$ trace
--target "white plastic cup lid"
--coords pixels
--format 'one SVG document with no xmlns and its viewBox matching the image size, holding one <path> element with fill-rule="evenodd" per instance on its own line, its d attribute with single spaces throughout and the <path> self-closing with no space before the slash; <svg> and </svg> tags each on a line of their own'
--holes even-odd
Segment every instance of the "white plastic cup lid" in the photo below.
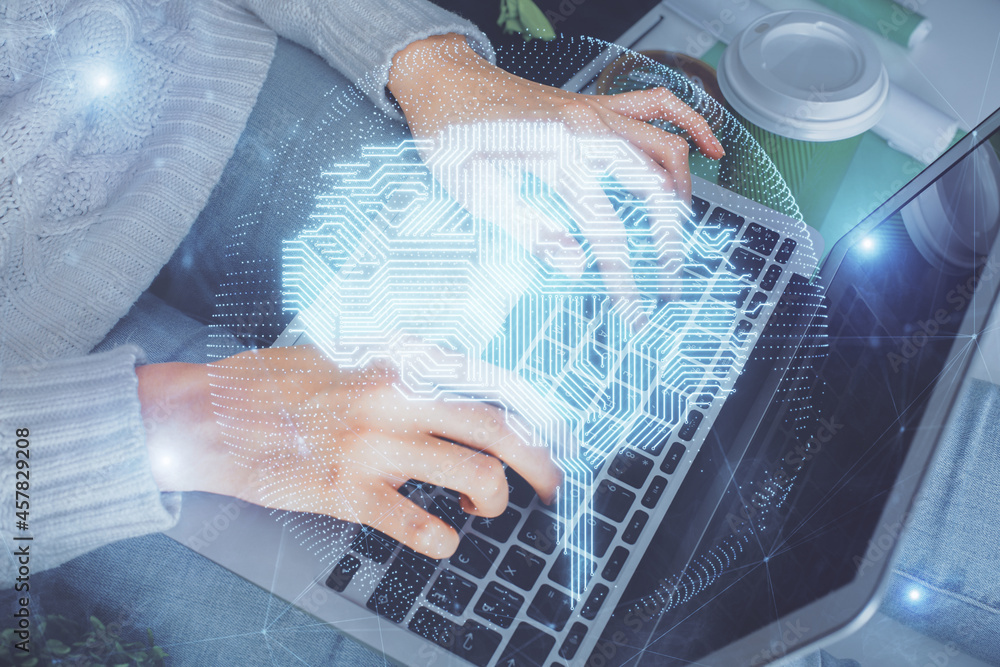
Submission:
<svg viewBox="0 0 1000 667">
<path fill-rule="evenodd" d="M 874 126 L 881 119 L 889 89 L 888 75 L 874 42 L 857 26 L 837 16 L 813 11 L 794 10 L 769 13 L 748 26 L 725 50 L 718 68 L 719 83 L 726 100 L 747 120 L 770 132 L 793 139 L 809 141 L 834 141 L 858 135 Z"/>
</svg>

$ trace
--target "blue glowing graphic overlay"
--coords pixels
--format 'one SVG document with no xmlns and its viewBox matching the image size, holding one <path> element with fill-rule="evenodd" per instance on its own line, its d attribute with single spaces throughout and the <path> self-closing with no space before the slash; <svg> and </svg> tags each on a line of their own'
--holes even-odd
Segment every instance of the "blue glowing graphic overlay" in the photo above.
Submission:
<svg viewBox="0 0 1000 667">
<path fill-rule="evenodd" d="M 632 146 L 619 140 L 575 137 L 558 125 L 492 124 L 449 128 L 428 167 L 419 158 L 429 145 L 412 139 L 392 146 L 370 146 L 354 161 L 329 170 L 308 229 L 284 245 L 285 308 L 296 313 L 309 338 L 340 366 L 359 367 L 381 358 L 399 365 L 401 389 L 414 400 L 490 401 L 507 409 L 509 424 L 529 442 L 549 445 L 566 478 L 557 509 L 564 529 L 558 540 L 572 561 L 571 587 L 580 593 L 591 575 L 593 473 L 624 446 L 642 450 L 655 446 L 683 420 L 690 406 L 707 404 L 730 390 L 749 350 L 734 327 L 738 313 L 730 298 L 745 288 L 736 274 L 718 270 L 734 240 L 725 226 L 696 226 L 687 221 L 688 207 L 661 189 Z M 634 277 L 639 299 L 609 297 L 609 265 Z M 569 233 L 583 246 L 586 266 L 574 266 L 554 229 Z M 616 210 L 613 221 L 599 208 L 600 198 L 562 196 L 570 192 L 594 193 L 594 183 Z M 473 217 L 461 203 L 471 195 L 486 203 Z"/>
</svg>

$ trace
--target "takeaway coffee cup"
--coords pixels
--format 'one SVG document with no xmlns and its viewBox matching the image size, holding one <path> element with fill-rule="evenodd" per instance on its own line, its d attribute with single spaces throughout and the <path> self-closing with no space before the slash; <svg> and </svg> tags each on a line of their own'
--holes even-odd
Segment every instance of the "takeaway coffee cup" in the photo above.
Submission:
<svg viewBox="0 0 1000 667">
<path fill-rule="evenodd" d="M 835 15 L 803 10 L 769 13 L 752 23 L 732 41 L 723 54 L 718 69 L 719 84 L 726 101 L 739 116 L 784 177 L 809 224 L 819 226 L 842 181 L 863 132 L 873 127 L 882 117 L 889 89 L 888 75 L 874 42 L 858 27 Z M 741 165 L 739 178 L 753 178 L 752 165 Z"/>
</svg>

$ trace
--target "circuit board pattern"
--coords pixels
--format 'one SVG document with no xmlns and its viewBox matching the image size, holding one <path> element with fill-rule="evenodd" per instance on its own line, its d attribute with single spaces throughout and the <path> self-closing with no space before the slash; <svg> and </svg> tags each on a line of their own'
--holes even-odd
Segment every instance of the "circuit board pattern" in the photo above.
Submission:
<svg viewBox="0 0 1000 667">
<path fill-rule="evenodd" d="M 329 187 L 318 198 L 312 226 L 284 247 L 285 307 L 299 314 L 311 339 L 339 366 L 358 367 L 385 358 L 400 366 L 401 390 L 414 399 L 487 400 L 507 408 L 511 425 L 529 442 L 548 444 L 568 480 L 590 490 L 592 470 L 626 442 L 633 447 L 661 437 L 682 422 L 689 406 L 713 401 L 743 365 L 746 352 L 732 337 L 737 311 L 718 295 L 734 294 L 742 288 L 737 276 L 714 270 L 732 239 L 724 232 L 687 225 L 684 204 L 658 190 L 633 148 L 620 140 L 574 137 L 558 125 L 494 124 L 450 128 L 429 169 L 418 158 L 426 146 L 417 141 L 366 148 L 357 163 L 343 164 L 325 174 Z M 581 274 L 559 262 L 566 255 L 554 240 L 550 253 L 538 239 L 557 238 L 539 226 L 560 226 L 582 243 L 588 264 Z M 633 276 L 641 298 L 630 300 L 608 298 L 606 260 L 614 260 Z M 592 192 L 596 182 L 615 208 L 615 221 L 590 206 L 586 197 L 569 202 L 550 183 L 563 183 L 569 191 Z M 487 204 L 473 216 L 457 201 L 478 193 Z M 652 235 L 650 220 L 668 221 L 672 233 Z M 563 505 L 567 525 L 588 508 Z M 601 243 L 602 235 L 612 239 L 624 229 L 625 243 Z M 585 554 L 589 537 L 582 535 L 575 545 Z M 512 181 L 517 185 L 513 192 L 496 185 Z"/>
</svg>

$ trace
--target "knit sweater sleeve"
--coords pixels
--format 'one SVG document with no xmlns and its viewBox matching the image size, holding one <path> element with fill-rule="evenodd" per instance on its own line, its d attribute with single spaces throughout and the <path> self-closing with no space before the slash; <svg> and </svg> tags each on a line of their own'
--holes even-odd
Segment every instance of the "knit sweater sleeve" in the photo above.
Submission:
<svg viewBox="0 0 1000 667">
<path fill-rule="evenodd" d="M 280 35 L 309 48 L 358 85 L 383 109 L 394 114 L 396 110 L 389 104 L 385 91 L 393 55 L 412 42 L 432 36 L 453 33 L 465 35 L 473 49 L 491 62 L 496 60 L 491 44 L 483 33 L 470 22 L 425 0 L 236 0 Z"/>
<path fill-rule="evenodd" d="M 0 533 L 12 552 L 28 548 L 31 572 L 52 568 L 77 556 L 114 541 L 170 528 L 178 518 L 181 494 L 161 494 L 153 478 L 146 450 L 134 365 L 143 358 L 140 348 L 128 345 L 107 352 L 0 370 L 0 438 L 4 460 L 0 466 L 0 505 L 8 509 L 0 514 Z M 0 559 L 0 589 L 14 586 L 19 575 L 17 560 L 8 556 Z"/>
</svg>

